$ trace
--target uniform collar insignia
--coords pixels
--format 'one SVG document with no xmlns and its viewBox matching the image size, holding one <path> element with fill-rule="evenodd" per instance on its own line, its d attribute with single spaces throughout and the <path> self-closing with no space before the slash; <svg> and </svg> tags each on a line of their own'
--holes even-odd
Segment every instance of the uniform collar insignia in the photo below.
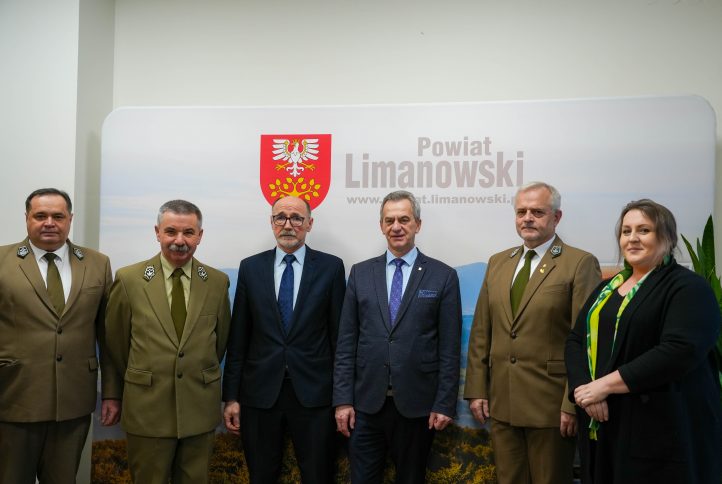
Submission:
<svg viewBox="0 0 722 484">
<path fill-rule="evenodd" d="M 23 245 L 24 246 L 20 246 L 17 250 L 17 256 L 24 259 L 29 253 L 29 250 L 27 246 Z"/>
<path fill-rule="evenodd" d="M 562 252 L 562 248 L 561 245 L 555 245 L 550 248 L 550 252 L 553 257 L 559 256 Z"/>
<path fill-rule="evenodd" d="M 83 252 L 80 248 L 76 247 L 74 247 L 72 251 L 73 251 L 73 253 L 79 260 L 83 260 L 85 256 Z"/>
<path fill-rule="evenodd" d="M 208 273 L 207 272 L 203 266 L 198 266 L 197 271 L 199 277 L 204 281 L 206 281 L 208 277 Z"/>
<path fill-rule="evenodd" d="M 512 258 L 518 254 L 521 249 L 522 248 L 516 247 L 511 253 L 509 257 Z"/>
<path fill-rule="evenodd" d="M 150 265 L 145 268 L 143 278 L 147 281 L 149 281 L 157 274 L 153 265 Z"/>
</svg>

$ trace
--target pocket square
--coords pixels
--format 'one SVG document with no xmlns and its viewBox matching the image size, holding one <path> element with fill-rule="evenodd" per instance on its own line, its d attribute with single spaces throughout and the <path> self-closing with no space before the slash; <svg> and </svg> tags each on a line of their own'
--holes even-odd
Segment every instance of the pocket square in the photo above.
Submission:
<svg viewBox="0 0 722 484">
<path fill-rule="evenodd" d="M 418 293 L 418 298 L 437 298 L 438 296 L 438 291 L 434 290 L 422 289 L 420 289 Z"/>
</svg>

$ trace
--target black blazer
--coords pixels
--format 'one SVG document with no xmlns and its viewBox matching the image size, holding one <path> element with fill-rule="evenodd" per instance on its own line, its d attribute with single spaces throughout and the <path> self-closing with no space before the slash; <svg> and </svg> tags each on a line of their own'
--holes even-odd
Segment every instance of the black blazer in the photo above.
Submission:
<svg viewBox="0 0 722 484">
<path fill-rule="evenodd" d="M 458 394 L 461 320 L 460 289 L 456 270 L 419 252 L 401 302 L 395 326 L 390 327 L 386 278 L 386 254 L 352 266 L 342 312 L 334 374 L 333 406 L 351 404 L 358 410 L 367 413 L 377 413 L 383 406 L 389 386 L 393 387 L 394 402 L 398 410 L 404 417 L 411 418 L 428 416 L 431 411 L 455 417 Z"/>
<path fill-rule="evenodd" d="M 722 446 L 722 413 L 718 375 L 711 350 L 720 331 L 720 311 L 708 282 L 673 261 L 667 265 L 656 269 L 648 277 L 622 314 L 619 325 L 617 339 L 608 365 L 599 376 L 618 370 L 630 390 L 629 394 L 612 395 L 608 397 L 609 421 L 601 424 L 594 458 L 595 466 L 594 481 L 590 472 L 589 417 L 582 409 L 577 408 L 584 482 L 638 483 L 643 482 L 686 483 L 720 483 Z M 566 346 L 566 361 L 571 401 L 575 388 L 590 381 L 586 351 L 586 315 L 603 286 L 604 282 L 592 294 L 580 313 Z"/>
<path fill-rule="evenodd" d="M 297 398 L 304 407 L 324 406 L 331 404 L 333 361 L 339 321 L 345 288 L 345 272 L 342 260 L 338 257 L 314 250 L 307 246 L 302 275 L 289 331 L 285 333 L 278 308 L 274 284 L 274 272 L 275 248 L 244 259 L 240 264 L 232 314 L 231 331 L 228 345 L 223 382 L 223 401 L 238 401 L 242 404 L 260 408 L 270 408 L 277 400 L 286 370 L 290 376 Z"/>
</svg>

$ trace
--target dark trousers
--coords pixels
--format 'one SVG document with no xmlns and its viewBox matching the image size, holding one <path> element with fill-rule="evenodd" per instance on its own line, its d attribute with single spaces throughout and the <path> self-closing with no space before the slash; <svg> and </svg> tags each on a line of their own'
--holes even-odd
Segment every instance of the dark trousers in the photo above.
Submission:
<svg viewBox="0 0 722 484">
<path fill-rule="evenodd" d="M 58 422 L 54 421 L 27 423 L 0 422 L 0 484 L 35 484 L 37 478 L 41 484 L 64 484 L 75 483 L 81 455 L 90 426 L 90 414 L 79 418 Z"/>
<path fill-rule="evenodd" d="M 355 427 L 351 434 L 349 445 L 349 452 L 351 471 L 351 483 L 356 484 L 376 484 L 382 482 L 387 453 L 390 455 L 396 469 L 396 483 L 413 484 L 425 482 L 426 465 L 435 432 L 428 429 L 428 417 L 414 418 L 406 418 L 398 412 L 392 397 L 388 397 L 382 409 L 377 414 L 369 414 L 356 410 Z"/>
<path fill-rule="evenodd" d="M 246 406 L 241 407 L 241 436 L 251 484 L 277 484 L 280 475 L 285 432 L 290 433 L 303 484 L 324 484 L 333 482 L 336 452 L 333 446 L 335 427 L 331 406 L 309 408 L 301 405 L 297 398 L 290 379 L 284 379 L 278 400 L 269 410 Z"/>
</svg>

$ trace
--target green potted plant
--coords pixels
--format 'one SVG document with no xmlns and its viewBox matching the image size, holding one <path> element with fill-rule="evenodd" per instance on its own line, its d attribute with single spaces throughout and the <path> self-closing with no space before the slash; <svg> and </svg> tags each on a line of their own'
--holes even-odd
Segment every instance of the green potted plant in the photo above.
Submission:
<svg viewBox="0 0 722 484">
<path fill-rule="evenodd" d="M 721 312 L 722 312 L 722 287 L 720 278 L 716 273 L 713 221 L 711 214 L 705 226 L 701 242 L 697 238 L 696 245 L 696 252 L 689 241 L 682 235 L 683 240 L 691 257 L 694 271 L 703 277 L 708 281 L 714 293 Z M 719 372 L 718 376 L 722 385 L 722 332 L 716 343 L 715 352 L 717 360 Z"/>
</svg>

